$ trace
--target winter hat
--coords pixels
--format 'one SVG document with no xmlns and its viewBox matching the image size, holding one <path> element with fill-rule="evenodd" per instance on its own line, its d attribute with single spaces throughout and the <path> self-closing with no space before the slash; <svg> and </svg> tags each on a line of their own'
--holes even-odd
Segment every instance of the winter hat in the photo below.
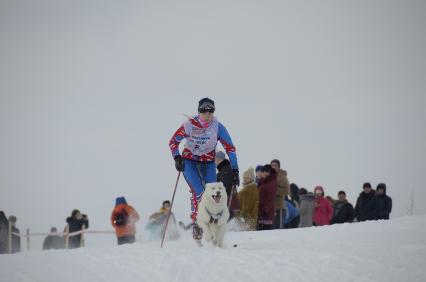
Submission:
<svg viewBox="0 0 426 282">
<path fill-rule="evenodd" d="M 386 192 L 386 188 L 387 188 L 385 183 L 379 183 L 377 186 L 376 190 L 382 189 L 385 193 Z"/>
<path fill-rule="evenodd" d="M 251 166 L 247 171 L 244 172 L 242 178 L 243 176 L 243 185 L 249 184 L 255 181 L 255 177 L 254 170 Z"/>
<path fill-rule="evenodd" d="M 372 187 L 370 183 L 368 182 L 367 182 L 363 184 L 363 189 L 366 188 L 370 188 L 371 190 Z"/>
<path fill-rule="evenodd" d="M 261 165 L 257 165 L 255 171 L 256 173 L 262 171 L 263 166 Z"/>
<path fill-rule="evenodd" d="M 314 192 L 315 194 L 317 190 L 320 190 L 324 196 L 324 190 L 322 186 L 316 186 L 314 190 Z"/>
<path fill-rule="evenodd" d="M 216 154 L 216 159 L 225 160 L 226 158 L 226 156 L 224 152 L 220 151 L 219 150 Z"/>
<path fill-rule="evenodd" d="M 119 204 L 124 204 L 126 205 L 127 203 L 125 197 L 117 197 L 116 200 L 116 206 L 121 205 Z"/>
<path fill-rule="evenodd" d="M 274 170 L 270 164 L 267 164 L 263 166 L 261 170 L 262 172 L 266 172 L 270 174 L 276 174 L 275 170 Z"/>
<path fill-rule="evenodd" d="M 208 98 L 204 98 L 199 101 L 198 112 L 201 113 L 205 112 L 209 112 L 213 113 L 215 110 L 215 106 L 214 101 Z"/>
<path fill-rule="evenodd" d="M 345 191 L 342 190 L 338 192 L 338 195 L 345 195 L 346 197 L 346 195 Z"/>
<path fill-rule="evenodd" d="M 299 193 L 299 195 L 306 195 L 308 193 L 307 189 L 303 188 L 300 188 Z"/>
<path fill-rule="evenodd" d="M 291 195 L 298 195 L 300 190 L 298 186 L 296 185 L 298 184 L 292 183 L 290 185 L 290 189 Z"/>
</svg>

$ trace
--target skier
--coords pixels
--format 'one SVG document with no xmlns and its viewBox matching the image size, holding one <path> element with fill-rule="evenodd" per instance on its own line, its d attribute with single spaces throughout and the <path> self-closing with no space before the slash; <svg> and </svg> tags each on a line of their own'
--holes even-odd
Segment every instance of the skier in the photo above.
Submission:
<svg viewBox="0 0 426 282">
<path fill-rule="evenodd" d="M 217 141 L 221 142 L 230 160 L 233 174 L 233 185 L 239 186 L 239 173 L 235 147 L 227 130 L 218 120 L 214 115 L 215 109 L 214 101 L 208 98 L 204 98 L 199 101 L 198 111 L 198 115 L 189 119 L 178 129 L 169 142 L 169 146 L 175 161 L 175 166 L 178 171 L 182 172 L 190 188 L 191 198 L 191 218 L 193 226 L 193 237 L 199 244 L 202 238 L 202 230 L 196 224 L 198 205 L 207 183 L 211 183 L 216 182 L 216 171 L 215 160 Z M 186 138 L 186 145 L 181 155 L 179 151 L 179 143 Z"/>
</svg>

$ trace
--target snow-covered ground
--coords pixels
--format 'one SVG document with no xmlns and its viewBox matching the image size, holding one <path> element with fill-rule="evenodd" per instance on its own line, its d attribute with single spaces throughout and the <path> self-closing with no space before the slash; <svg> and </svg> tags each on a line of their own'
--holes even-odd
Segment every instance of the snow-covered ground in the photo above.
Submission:
<svg viewBox="0 0 426 282">
<path fill-rule="evenodd" d="M 230 232 L 226 234 L 226 248 L 218 249 L 206 244 L 203 248 L 197 247 L 191 239 L 190 231 L 184 234 L 179 241 L 167 242 L 164 248 L 160 249 L 159 242 L 145 242 L 127 246 L 65 251 L 44 251 L 0 256 L 0 280 L 5 282 L 38 281 L 42 282 L 57 281 L 65 282 L 122 281 L 198 281 L 206 282 L 227 281 L 307 281 L 311 282 L 326 281 L 426 281 L 426 215 L 399 218 L 387 221 L 339 225 L 317 228 L 256 232 Z"/>
</svg>

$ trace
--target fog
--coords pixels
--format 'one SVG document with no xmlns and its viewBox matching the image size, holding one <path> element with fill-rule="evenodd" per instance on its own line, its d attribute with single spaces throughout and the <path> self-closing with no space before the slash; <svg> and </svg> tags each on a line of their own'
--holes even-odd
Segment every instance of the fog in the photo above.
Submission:
<svg viewBox="0 0 426 282">
<path fill-rule="evenodd" d="M 184 114 L 196 114 L 198 99 L 209 97 L 216 102 L 216 115 L 229 131 L 237 148 L 240 171 L 279 158 L 291 181 L 310 190 L 319 184 L 324 186 L 326 194 L 335 197 L 339 190 L 345 190 L 354 204 L 364 182 L 385 182 L 394 203 L 393 218 L 407 214 L 410 197 L 414 194 L 414 213 L 426 213 L 424 182 L 426 163 L 426 1 L 106 1 L 62 0 L 40 1 L 0 0 L 0 209 L 18 217 L 18 227 L 36 232 L 48 231 L 51 226 L 64 227 L 66 218 L 75 207 L 88 214 L 92 230 L 111 230 L 109 219 L 116 196 L 124 196 L 142 215 L 137 229 L 142 231 L 150 214 L 159 209 L 163 200 L 171 198 L 177 174 L 168 146 L 169 138 L 185 120 Z M 189 189 L 182 178 L 178 188 L 174 208 L 177 219 L 189 222 Z M 88 245 L 100 244 L 96 237 Z"/>
</svg>

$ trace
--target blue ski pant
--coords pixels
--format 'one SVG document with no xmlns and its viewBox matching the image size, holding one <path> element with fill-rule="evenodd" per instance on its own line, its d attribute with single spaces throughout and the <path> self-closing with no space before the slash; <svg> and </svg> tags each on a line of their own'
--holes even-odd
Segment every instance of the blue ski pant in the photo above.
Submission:
<svg viewBox="0 0 426 282">
<path fill-rule="evenodd" d="M 200 200 L 205 188 L 205 184 L 210 183 L 216 182 L 216 167 L 214 162 L 202 162 L 190 160 L 185 159 L 185 167 L 183 172 L 185 179 L 188 184 L 190 188 L 191 198 L 191 217 L 193 224 L 197 218 L 198 208 L 198 204 Z"/>
</svg>

